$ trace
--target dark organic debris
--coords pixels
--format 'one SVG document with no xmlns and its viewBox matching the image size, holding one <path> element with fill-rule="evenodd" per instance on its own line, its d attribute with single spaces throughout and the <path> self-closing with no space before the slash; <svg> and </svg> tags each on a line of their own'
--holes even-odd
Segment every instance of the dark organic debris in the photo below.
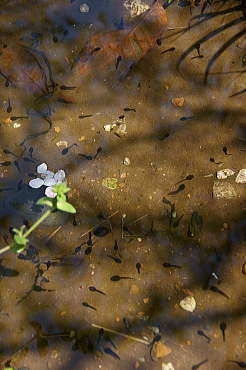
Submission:
<svg viewBox="0 0 246 370">
<path fill-rule="evenodd" d="M 191 216 L 190 223 L 189 221 L 188 227 L 187 236 L 192 238 L 197 236 L 201 232 L 203 225 L 203 220 L 202 216 L 197 213 L 199 212 L 194 211 Z"/>
<path fill-rule="evenodd" d="M 104 226 L 100 226 L 96 227 L 93 231 L 93 234 L 97 237 L 103 237 L 110 233 L 110 229 L 108 227 Z"/>
</svg>

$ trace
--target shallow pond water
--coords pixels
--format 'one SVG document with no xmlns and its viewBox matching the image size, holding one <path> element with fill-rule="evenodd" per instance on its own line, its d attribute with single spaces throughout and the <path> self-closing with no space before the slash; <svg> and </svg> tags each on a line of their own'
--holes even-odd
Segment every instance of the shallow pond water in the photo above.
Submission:
<svg viewBox="0 0 246 370">
<path fill-rule="evenodd" d="M 246 361 L 246 304 L 245 277 L 241 268 L 245 262 L 246 231 L 245 184 L 235 183 L 235 176 L 245 165 L 245 38 L 241 37 L 228 46 L 212 66 L 205 85 L 203 80 L 207 64 L 226 40 L 243 31 L 245 24 L 239 2 L 229 1 L 207 6 L 203 13 L 223 12 L 216 17 L 195 18 L 199 25 L 186 29 L 191 17 L 200 15 L 202 5 L 182 7 L 174 1 L 166 10 L 168 27 L 149 50 L 138 58 L 135 54 L 127 62 L 117 57 L 112 65 L 110 48 L 122 31 L 130 29 L 142 19 L 132 18 L 122 0 L 86 1 L 90 12 L 81 14 L 80 6 L 86 2 L 81 0 L 37 1 L 2 1 L 0 8 L 1 35 L 0 76 L 0 128 L 1 132 L 0 169 L 0 218 L 1 246 L 10 241 L 9 227 L 32 223 L 41 211 L 34 205 L 45 189 L 31 189 L 27 183 L 36 176 L 36 165 L 45 162 L 50 170 L 64 169 L 70 187 L 69 200 L 77 207 L 76 217 L 56 213 L 30 237 L 30 249 L 18 257 L 9 253 L 2 255 L 0 267 L 1 277 L 0 345 L 1 367 L 38 369 L 162 369 L 162 363 L 172 363 L 174 370 L 187 370 L 200 363 L 202 369 L 234 370 L 238 363 L 228 361 Z M 150 346 L 105 330 L 104 336 L 92 323 L 149 342 L 158 334 L 172 352 L 154 362 L 150 354 Z M 87 58 L 85 63 L 77 63 L 93 43 L 86 44 L 97 32 L 106 52 L 98 59 Z M 236 197 L 218 199 L 212 195 L 215 181 L 232 185 Z M 184 311 L 178 303 L 186 296 L 194 296 L 197 307 L 194 312 Z M 216 172 L 226 167 L 235 171 L 235 175 L 225 180 L 216 180 Z M 203 37 L 231 21 L 232 25 L 204 42 Z M 185 56 L 184 52 L 201 39 L 200 46 Z M 114 189 L 105 187 L 107 177 L 113 179 Z M 132 278 L 112 281 L 111 276 Z M 225 339 L 221 329 L 226 322 Z M 111 31 L 109 40 L 103 33 Z M 227 13 L 222 10 L 239 7 Z M 86 73 L 79 73 L 85 65 Z"/>
</svg>

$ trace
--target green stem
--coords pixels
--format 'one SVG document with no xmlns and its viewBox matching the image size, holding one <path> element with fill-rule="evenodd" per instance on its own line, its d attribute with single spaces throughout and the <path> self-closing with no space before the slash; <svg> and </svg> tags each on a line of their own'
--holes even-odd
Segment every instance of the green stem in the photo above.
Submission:
<svg viewBox="0 0 246 370">
<path fill-rule="evenodd" d="M 51 213 L 53 210 L 54 209 L 49 209 L 26 231 L 23 235 L 25 237 L 27 237 L 30 233 L 36 229 L 38 225 L 44 221 Z M 1 254 L 11 249 L 9 245 L 1 249 L 0 250 L 0 254 Z"/>
<path fill-rule="evenodd" d="M 10 248 L 9 244 L 8 246 L 4 247 L 5 248 L 0 249 L 0 254 L 1 254 L 9 250 Z"/>
<path fill-rule="evenodd" d="M 26 237 L 41 223 L 50 215 L 53 209 L 51 209 L 47 210 L 33 225 L 22 235 L 25 237 Z"/>
</svg>

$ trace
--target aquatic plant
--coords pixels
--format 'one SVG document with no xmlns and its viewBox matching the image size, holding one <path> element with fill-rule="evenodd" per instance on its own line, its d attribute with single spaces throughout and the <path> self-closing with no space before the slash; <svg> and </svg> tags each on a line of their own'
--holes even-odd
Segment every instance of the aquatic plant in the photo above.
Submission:
<svg viewBox="0 0 246 370">
<path fill-rule="evenodd" d="M 69 213 L 76 213 L 76 209 L 67 201 L 66 193 L 71 189 L 64 183 L 57 183 L 50 188 L 49 193 L 55 196 L 49 197 L 43 197 L 37 201 L 37 205 L 45 206 L 48 208 L 33 225 L 27 230 L 25 225 L 22 225 L 19 229 L 15 228 L 13 230 L 14 235 L 13 240 L 9 245 L 1 249 L 0 250 L 0 254 L 10 250 L 16 253 L 22 252 L 27 246 L 29 242 L 27 238 L 50 214 L 56 210 L 58 210 Z"/>
<path fill-rule="evenodd" d="M 29 181 L 29 187 L 37 189 L 43 186 L 43 185 L 47 187 L 45 191 L 45 195 L 48 197 L 52 198 L 56 197 L 56 192 L 55 194 L 53 190 L 52 192 L 52 188 L 54 185 L 63 183 L 65 179 L 65 172 L 64 170 L 60 170 L 55 173 L 51 171 L 48 170 L 48 167 L 46 163 L 43 163 L 37 166 L 37 172 L 40 176 Z"/>
</svg>

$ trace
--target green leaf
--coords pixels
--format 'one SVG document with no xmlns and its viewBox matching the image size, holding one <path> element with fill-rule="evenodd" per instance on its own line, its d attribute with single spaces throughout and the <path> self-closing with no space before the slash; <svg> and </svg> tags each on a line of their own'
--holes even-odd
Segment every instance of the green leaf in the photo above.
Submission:
<svg viewBox="0 0 246 370">
<path fill-rule="evenodd" d="M 39 199 L 36 204 L 39 205 L 45 205 L 51 208 L 54 206 L 53 201 L 53 199 L 48 197 L 43 197 Z"/>
<path fill-rule="evenodd" d="M 57 202 L 57 208 L 62 211 L 70 213 L 76 213 L 76 209 L 69 203 L 62 199 L 59 199 Z"/>
<path fill-rule="evenodd" d="M 22 245 L 15 243 L 17 242 L 12 242 L 10 245 L 10 249 L 14 252 L 18 254 L 19 253 L 21 253 L 24 249 L 25 251 L 26 245 Z"/>
<path fill-rule="evenodd" d="M 62 193 L 57 195 L 57 200 L 60 200 L 61 199 L 66 201 L 66 195 Z"/>
<path fill-rule="evenodd" d="M 66 183 L 59 183 L 61 184 L 57 184 L 52 187 L 52 190 L 59 195 L 67 193 L 70 189 L 69 186 L 68 188 Z"/>
<path fill-rule="evenodd" d="M 16 243 L 20 245 L 26 245 L 28 241 L 24 236 L 16 234 L 13 238 L 15 242 Z"/>
</svg>

